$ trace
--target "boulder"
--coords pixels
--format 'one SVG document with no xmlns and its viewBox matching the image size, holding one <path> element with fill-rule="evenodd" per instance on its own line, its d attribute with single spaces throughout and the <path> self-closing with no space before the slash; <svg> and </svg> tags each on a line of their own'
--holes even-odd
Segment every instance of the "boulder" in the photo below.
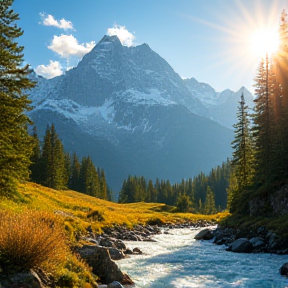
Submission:
<svg viewBox="0 0 288 288">
<path fill-rule="evenodd" d="M 141 252 L 140 248 L 136 247 L 133 249 L 133 254 L 142 254 L 142 250 Z"/>
<path fill-rule="evenodd" d="M 102 238 L 99 243 L 101 246 L 108 247 L 115 247 L 114 242 L 112 239 L 106 238 Z"/>
<path fill-rule="evenodd" d="M 33 270 L 29 270 L 31 271 L 15 273 L 10 275 L 3 275 L 5 274 L 0 275 L 0 287 L 3 288 L 44 288 L 48 287 L 42 282 L 39 275 Z"/>
<path fill-rule="evenodd" d="M 230 243 L 231 243 L 231 238 L 225 237 L 216 237 L 214 241 L 212 242 L 217 245 L 222 245 L 226 244 L 226 245 Z"/>
<path fill-rule="evenodd" d="M 207 228 L 205 229 L 200 231 L 194 238 L 196 240 L 209 240 L 213 239 L 213 235 L 211 231 Z"/>
<path fill-rule="evenodd" d="M 284 276 L 288 276 L 288 263 L 284 263 L 279 270 L 280 274 Z"/>
<path fill-rule="evenodd" d="M 133 254 L 133 251 L 129 248 L 128 248 L 123 252 L 126 254 Z"/>
<path fill-rule="evenodd" d="M 129 275 L 121 271 L 118 266 L 111 258 L 108 249 L 104 247 L 93 245 L 85 245 L 78 249 L 77 253 L 78 252 L 82 259 L 84 259 L 92 269 L 92 272 L 100 278 L 102 283 L 112 283 L 113 281 L 117 281 L 124 285 L 127 284 L 129 285 L 134 284 Z"/>
<path fill-rule="evenodd" d="M 113 281 L 113 282 L 108 284 L 107 287 L 108 288 L 123 288 L 123 286 L 117 281 Z"/>
<path fill-rule="evenodd" d="M 253 246 L 254 250 L 259 251 L 260 251 L 264 248 L 266 247 L 265 240 L 261 237 L 254 237 L 249 240 L 250 242 Z"/>
<path fill-rule="evenodd" d="M 117 239 L 114 243 L 117 249 L 124 250 L 124 252 L 127 248 L 124 242 L 123 241 L 118 239 L 118 241 Z"/>
<path fill-rule="evenodd" d="M 120 260 L 125 258 L 125 256 L 123 252 L 122 251 L 115 248 L 108 247 L 110 248 L 108 248 L 110 256 L 112 260 Z"/>
<path fill-rule="evenodd" d="M 227 249 L 227 251 L 230 251 L 240 253 L 249 253 L 253 250 L 253 246 L 251 242 L 246 238 L 239 238 L 230 244 L 230 245 Z"/>
<path fill-rule="evenodd" d="M 275 249 L 277 247 L 279 239 L 278 238 L 276 234 L 272 231 L 268 231 L 266 238 L 268 239 L 268 245 L 270 249 Z"/>
</svg>

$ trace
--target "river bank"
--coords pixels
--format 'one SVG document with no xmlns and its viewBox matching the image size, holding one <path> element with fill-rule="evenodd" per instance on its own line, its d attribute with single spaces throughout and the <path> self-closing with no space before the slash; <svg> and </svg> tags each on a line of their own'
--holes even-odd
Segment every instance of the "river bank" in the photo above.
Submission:
<svg viewBox="0 0 288 288">
<path fill-rule="evenodd" d="M 208 229 L 202 230 L 199 234 L 195 236 L 197 240 L 212 240 L 213 238 L 213 243 L 217 245 L 227 245 L 227 251 L 243 253 L 271 253 L 275 254 L 282 255 L 288 254 L 288 243 L 287 239 L 279 237 L 276 233 L 271 230 L 268 230 L 263 227 L 260 227 L 254 231 L 250 230 L 244 230 L 238 229 L 217 227 L 217 228 L 212 230 Z"/>
<path fill-rule="evenodd" d="M 195 235 L 203 228 L 180 228 L 178 229 L 163 229 L 163 233 L 153 236 L 157 242 L 146 242 L 124 241 L 125 244 L 132 246 L 136 245 L 142 250 L 143 254 L 139 255 L 131 255 L 131 257 L 123 259 L 117 262 L 121 270 L 126 271 L 134 281 L 136 288 L 189 288 L 191 287 L 206 288 L 210 287 L 223 288 L 239 287 L 248 288 L 254 287 L 258 288 L 286 288 L 288 283 L 287 279 L 279 274 L 279 268 L 287 259 L 287 255 L 279 255 L 267 253 L 233 253 L 226 251 L 226 245 L 213 245 L 212 240 L 206 241 L 198 241 L 194 239 Z"/>
<path fill-rule="evenodd" d="M 283 263 L 287 262 L 287 257 L 280 253 L 275 254 L 263 253 L 268 251 L 262 251 L 254 249 L 252 254 L 227 252 L 227 248 L 232 243 L 236 236 L 231 230 L 224 229 L 208 226 L 215 223 L 206 222 L 197 224 L 185 223 L 186 224 L 156 226 L 153 228 L 155 232 L 151 238 L 147 241 L 135 240 L 128 240 L 124 233 L 122 235 L 124 248 L 134 252 L 125 255 L 116 261 L 121 270 L 126 271 L 133 281 L 133 285 L 122 285 L 125 287 L 180 287 L 211 287 L 206 283 L 212 283 L 210 277 L 222 278 L 217 280 L 213 287 L 287 287 L 283 284 L 288 282 L 279 273 L 279 269 Z M 209 241 L 197 241 L 193 239 L 199 232 L 210 229 L 212 236 Z M 258 276 L 258 280 L 253 279 L 253 271 L 257 269 L 257 273 L 261 274 L 261 269 L 269 271 L 269 264 L 271 271 L 266 275 L 271 275 L 267 278 Z M 198 279 L 185 275 L 189 272 L 190 273 L 198 271 L 196 274 L 202 279 L 204 273 L 208 278 L 204 281 L 205 285 L 201 286 Z M 264 261 L 268 261 L 268 267 L 257 267 Z M 139 235 L 149 227 L 142 227 L 142 232 L 139 226 L 137 227 Z M 220 243 L 220 239 L 224 240 L 229 235 L 230 242 Z M 108 235 L 102 235 L 100 239 L 112 240 Z M 245 273 L 239 272 L 237 266 L 239 263 Z M 248 268 L 249 272 L 249 281 L 244 279 Z M 195 271 L 191 272 L 191 268 L 187 267 L 189 263 L 194 267 Z M 216 276 L 212 274 L 213 267 L 217 270 Z M 209 277 L 205 274 L 208 270 L 212 273 Z M 160 280 L 159 275 L 164 275 L 165 280 Z M 99 287 L 107 287 L 101 281 Z M 115 231 L 111 229 L 110 233 L 115 236 Z M 245 266 L 245 257 L 248 262 L 248 267 Z M 180 279 L 182 275 L 186 280 Z M 249 286 L 253 283 L 257 286 Z M 235 281 L 230 280 L 234 277 Z M 235 262 L 231 261 L 233 258 Z"/>
<path fill-rule="evenodd" d="M 132 230 L 124 226 L 119 225 L 112 227 L 108 227 L 104 229 L 104 233 L 96 235 L 91 231 L 90 235 L 83 237 L 80 242 L 81 246 L 76 251 L 88 264 L 92 268 L 92 272 L 99 277 L 98 282 L 100 284 L 108 284 L 114 281 L 117 281 L 124 285 L 129 285 L 134 284 L 133 279 L 127 274 L 118 269 L 115 261 L 127 258 L 133 255 L 142 255 L 143 251 L 137 246 L 131 247 L 128 243 L 154 243 L 157 241 L 152 237 L 163 234 L 169 234 L 168 230 L 181 229 L 196 229 L 210 226 L 216 223 L 212 221 L 198 220 L 199 221 L 174 224 L 162 224 L 160 228 L 158 225 L 136 225 Z"/>
</svg>

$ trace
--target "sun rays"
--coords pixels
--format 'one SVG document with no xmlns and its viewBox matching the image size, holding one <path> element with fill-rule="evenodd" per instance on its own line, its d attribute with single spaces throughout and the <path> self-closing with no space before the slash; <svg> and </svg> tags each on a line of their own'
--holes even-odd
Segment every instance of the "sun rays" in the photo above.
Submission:
<svg viewBox="0 0 288 288">
<path fill-rule="evenodd" d="M 217 45 L 223 47 L 222 52 L 217 52 L 212 56 L 215 60 L 209 69 L 216 71 L 218 69 L 223 75 L 223 80 L 231 74 L 236 72 L 240 78 L 246 79 L 248 72 L 251 76 L 251 72 L 256 73 L 259 63 L 266 55 L 267 52 L 269 56 L 277 49 L 279 42 L 278 34 L 279 20 L 283 8 L 279 0 L 268 2 L 254 0 L 249 3 L 245 1 L 236 1 L 236 6 L 232 7 L 224 4 L 219 8 L 218 12 L 214 12 L 215 19 L 211 22 L 200 19 L 190 18 L 194 21 L 211 28 L 215 32 L 213 36 L 205 41 L 211 42 L 211 45 Z M 250 82 L 252 88 L 253 81 L 253 76 Z"/>
</svg>

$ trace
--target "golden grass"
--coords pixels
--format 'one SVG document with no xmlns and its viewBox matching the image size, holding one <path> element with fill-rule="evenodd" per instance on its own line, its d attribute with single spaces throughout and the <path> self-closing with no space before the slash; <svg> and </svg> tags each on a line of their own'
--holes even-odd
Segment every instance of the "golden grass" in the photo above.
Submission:
<svg viewBox="0 0 288 288">
<path fill-rule="evenodd" d="M 226 217 L 229 213 L 219 213 L 215 215 L 204 215 L 185 213 L 170 213 L 175 211 L 174 207 L 156 203 L 146 203 L 120 204 L 107 201 L 69 190 L 55 190 L 32 183 L 19 184 L 18 200 L 2 197 L 0 201 L 0 225 L 0 266 L 10 261 L 14 269 L 23 270 L 40 265 L 46 271 L 51 271 L 56 279 L 56 287 L 83 287 L 87 288 L 96 287 L 96 276 L 91 273 L 86 265 L 80 261 L 69 251 L 63 260 L 67 246 L 61 239 L 65 228 L 65 234 L 74 242 L 78 235 L 87 233 L 87 229 L 100 233 L 104 227 L 109 227 L 117 225 L 125 225 L 131 228 L 136 224 L 159 223 L 178 223 L 190 221 L 195 222 L 199 220 L 211 220 L 218 221 Z M 55 246 L 60 248 L 56 254 L 48 249 Z M 60 231 L 56 229 L 56 221 L 58 226 L 58 222 L 58 218 L 63 229 Z M 46 253 L 50 262 L 45 262 L 43 257 Z M 48 250 L 39 251 L 39 247 L 47 247 Z M 62 259 L 62 264 L 57 266 L 57 261 Z M 30 253 L 33 257 L 25 254 L 26 249 Z M 12 217 L 15 224 L 14 229 L 11 223 Z M 43 241 L 43 237 L 47 238 L 47 242 Z M 9 244 L 14 249 L 9 250 Z M 52 230 L 56 233 L 49 234 Z M 25 242 L 18 239 L 26 239 Z M 38 252 L 33 254 L 34 249 Z M 38 239 L 41 242 L 37 245 Z"/>
<path fill-rule="evenodd" d="M 49 263 L 49 267 L 56 267 L 65 261 L 68 254 L 68 248 L 61 221 L 53 214 L 42 211 L 35 211 L 27 210 L 21 213 L 16 213 L 5 211 L 0 211 L 0 264 L 3 269 L 17 271 L 27 271 L 32 268 L 40 267 Z"/>
<path fill-rule="evenodd" d="M 101 232 L 103 227 L 118 225 L 126 225 L 131 228 L 137 224 L 145 224 L 155 220 L 159 220 L 163 223 L 176 223 L 189 221 L 194 222 L 202 219 L 207 220 L 213 220 L 218 221 L 227 216 L 228 212 L 220 213 L 213 215 L 205 215 L 186 213 L 174 213 L 166 212 L 167 205 L 156 203 L 143 203 L 145 202 L 126 204 L 120 204 L 107 201 L 69 190 L 55 190 L 32 183 L 28 183 L 19 185 L 19 192 L 22 196 L 22 200 L 17 202 L 7 199 L 2 199 L 0 203 L 0 210 L 19 212 L 26 209 L 46 211 L 50 213 L 56 214 L 61 216 L 66 226 L 66 228 L 71 234 L 84 232 L 90 226 L 96 232 Z"/>
</svg>

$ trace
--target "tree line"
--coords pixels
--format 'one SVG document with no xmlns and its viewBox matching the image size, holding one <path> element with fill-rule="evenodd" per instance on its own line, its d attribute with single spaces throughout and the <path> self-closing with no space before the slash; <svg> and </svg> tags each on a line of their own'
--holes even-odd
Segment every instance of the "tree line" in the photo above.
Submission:
<svg viewBox="0 0 288 288">
<path fill-rule="evenodd" d="M 237 211 L 241 203 L 247 202 L 245 191 L 259 191 L 261 188 L 264 192 L 270 185 L 284 183 L 288 177 L 288 32 L 287 15 L 283 9 L 280 19 L 279 30 L 279 46 L 277 51 L 270 56 L 266 52 L 266 57 L 260 62 L 255 81 L 255 109 L 250 113 L 247 106 L 243 94 L 239 103 L 237 115 L 237 122 L 234 126 L 234 140 L 232 144 L 233 149 L 232 170 L 229 187 L 229 203 L 231 212 Z M 242 213 L 247 213 L 244 208 Z"/>
<path fill-rule="evenodd" d="M 37 134 L 36 127 L 34 127 L 32 136 L 34 144 L 33 152 L 30 159 L 31 160 L 30 171 L 31 171 L 30 180 L 41 185 L 55 189 L 69 189 L 81 192 L 91 196 L 97 197 L 102 199 L 111 200 L 111 192 L 107 185 L 104 170 L 95 167 L 90 157 L 83 157 L 80 162 L 75 152 L 71 155 L 64 151 L 63 145 L 56 132 L 54 124 L 50 126 L 48 124 L 43 142 L 42 148 Z"/>
<path fill-rule="evenodd" d="M 177 207 L 179 211 L 184 212 L 188 211 L 209 214 L 213 214 L 219 211 L 226 209 L 227 203 L 227 190 L 229 182 L 230 172 L 230 162 L 229 159 L 211 170 L 209 174 L 206 174 L 202 172 L 194 178 L 184 179 L 179 183 L 171 184 L 169 180 L 160 180 L 157 178 L 154 184 L 151 179 L 147 180 L 142 176 L 133 176 L 129 175 L 127 179 L 124 180 L 118 199 L 119 203 L 128 203 L 146 201 L 144 202 L 164 203 L 168 205 L 172 205 Z"/>
</svg>

